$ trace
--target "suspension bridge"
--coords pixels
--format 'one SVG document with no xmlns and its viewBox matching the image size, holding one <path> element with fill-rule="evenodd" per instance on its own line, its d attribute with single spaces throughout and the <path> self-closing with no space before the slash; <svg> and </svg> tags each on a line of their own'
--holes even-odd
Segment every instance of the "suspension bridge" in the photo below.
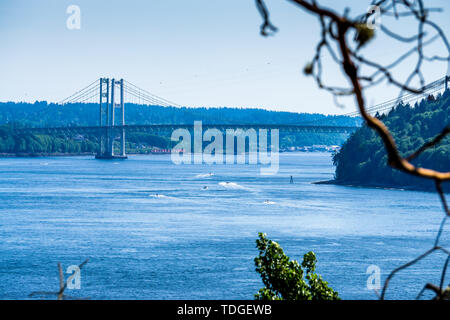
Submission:
<svg viewBox="0 0 450 320">
<path fill-rule="evenodd" d="M 95 158 L 102 159 L 126 159 L 126 132 L 144 132 L 148 133 L 170 135 L 174 130 L 182 128 L 190 130 L 194 129 L 194 124 L 147 124 L 143 125 L 135 124 L 125 124 L 125 110 L 127 104 L 133 103 L 145 106 L 181 107 L 181 105 L 155 95 L 123 79 L 99 78 L 89 85 L 62 100 L 57 103 L 69 107 L 74 104 L 83 103 L 93 103 L 98 104 L 98 122 L 96 126 L 75 126 L 18 128 L 15 130 L 23 134 L 48 134 L 73 133 L 92 134 L 98 137 L 99 147 Z M 218 129 L 223 131 L 229 129 L 278 129 L 282 132 L 287 133 L 305 132 L 310 133 L 351 133 L 359 128 L 356 126 L 331 126 L 324 123 L 302 123 L 293 125 L 273 124 L 201 124 L 205 130 L 212 128 Z M 372 107 L 367 108 L 368 112 L 372 114 L 389 111 L 401 101 L 405 103 L 411 103 L 418 100 L 448 88 L 449 77 L 447 76 L 428 84 L 420 95 L 408 93 L 398 98 L 390 100 Z M 116 155 L 114 146 L 116 139 L 120 139 L 120 151 Z M 345 114 L 345 116 L 358 116 L 357 112 Z"/>
</svg>

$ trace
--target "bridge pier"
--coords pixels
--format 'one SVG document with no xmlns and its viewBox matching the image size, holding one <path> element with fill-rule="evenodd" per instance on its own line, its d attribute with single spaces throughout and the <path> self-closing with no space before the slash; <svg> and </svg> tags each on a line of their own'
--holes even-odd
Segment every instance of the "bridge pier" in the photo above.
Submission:
<svg viewBox="0 0 450 320">
<path fill-rule="evenodd" d="M 124 83 L 123 79 L 117 82 L 113 78 L 110 85 L 110 80 L 101 78 L 100 81 L 100 100 L 99 104 L 100 110 L 100 117 L 99 121 L 101 127 L 103 120 L 103 97 L 106 97 L 106 122 L 105 120 L 106 127 L 104 135 L 102 133 L 99 139 L 100 147 L 95 159 L 127 159 L 125 148 L 125 115 L 124 92 L 123 87 Z M 120 155 L 114 155 L 114 143 L 117 133 L 115 129 L 115 110 L 116 106 L 115 99 L 115 88 L 118 82 L 120 86 L 120 103 L 119 105 L 121 109 L 121 126 L 122 130 L 121 134 Z M 106 93 L 103 92 L 102 84 L 106 82 Z M 105 140 L 105 147 L 103 147 L 103 140 Z"/>
</svg>

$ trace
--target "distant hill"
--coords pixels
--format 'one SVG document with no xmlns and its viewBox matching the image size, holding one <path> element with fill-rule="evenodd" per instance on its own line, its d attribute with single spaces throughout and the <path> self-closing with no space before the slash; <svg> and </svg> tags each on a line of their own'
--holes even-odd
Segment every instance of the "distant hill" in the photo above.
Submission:
<svg viewBox="0 0 450 320">
<path fill-rule="evenodd" d="M 191 124 L 195 121 L 202 121 L 206 124 L 251 124 L 255 123 L 272 124 L 287 124 L 316 123 L 324 125 L 350 126 L 359 125 L 361 122 L 360 118 L 353 118 L 345 116 L 330 116 L 319 114 L 297 113 L 288 112 L 270 111 L 262 109 L 234 108 L 184 108 L 126 104 L 126 124 Z M 42 126 L 63 126 L 68 125 L 91 126 L 98 124 L 98 104 L 70 104 L 62 106 L 44 101 L 42 102 L 28 103 L 0 102 L 0 125 L 12 122 L 18 122 L 25 125 Z"/>
<path fill-rule="evenodd" d="M 334 164 L 336 165 L 335 182 L 343 184 L 350 184 L 364 186 L 397 187 L 419 189 L 434 189 L 434 182 L 415 177 L 391 168 L 387 166 L 387 155 L 381 140 L 375 131 L 364 126 L 353 134 L 343 145 L 341 151 L 334 156 Z M 450 125 L 450 89 L 436 97 L 431 96 L 412 106 L 408 104 L 400 104 L 386 115 L 378 116 L 392 132 L 397 142 L 400 151 L 404 156 L 408 155 L 417 149 L 427 141 L 441 132 L 443 128 Z M 447 137 L 438 145 L 426 151 L 412 162 L 416 165 L 443 171 L 450 171 L 450 137 Z"/>
</svg>

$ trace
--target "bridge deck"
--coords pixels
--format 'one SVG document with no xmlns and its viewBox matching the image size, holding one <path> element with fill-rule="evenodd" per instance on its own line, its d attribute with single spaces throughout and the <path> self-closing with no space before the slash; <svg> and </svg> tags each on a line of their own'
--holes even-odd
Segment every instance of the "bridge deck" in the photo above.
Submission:
<svg viewBox="0 0 450 320">
<path fill-rule="evenodd" d="M 107 131 L 122 131 L 123 128 L 128 132 L 144 132 L 165 133 L 180 129 L 194 130 L 194 124 L 155 124 L 153 125 L 141 125 L 109 126 L 77 126 L 55 127 L 44 127 L 18 128 L 14 130 L 19 133 L 38 134 L 52 134 L 72 132 L 83 133 L 97 133 Z M 277 129 L 281 132 L 287 132 L 291 133 L 300 132 L 323 133 L 351 133 L 357 130 L 360 127 L 352 126 L 331 126 L 309 125 L 295 125 L 273 124 L 202 124 L 201 128 L 204 130 L 213 129 L 224 131 L 228 129 L 233 130 L 241 129 L 243 130 L 256 129 L 254 130 L 265 129 L 269 130 L 273 129 Z"/>
</svg>

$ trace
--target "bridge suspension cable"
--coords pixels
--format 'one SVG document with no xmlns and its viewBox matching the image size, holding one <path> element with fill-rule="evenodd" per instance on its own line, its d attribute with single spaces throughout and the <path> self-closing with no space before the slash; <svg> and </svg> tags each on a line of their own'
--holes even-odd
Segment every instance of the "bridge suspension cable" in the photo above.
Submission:
<svg viewBox="0 0 450 320">
<path fill-rule="evenodd" d="M 172 106 L 177 107 L 181 107 L 181 105 L 166 99 L 153 94 L 146 90 L 141 88 L 134 84 L 124 80 L 124 93 L 126 96 L 126 103 L 133 103 L 128 98 L 134 99 L 138 104 L 155 105 L 166 107 Z M 84 103 L 97 103 L 100 93 L 100 89 L 99 80 L 101 79 L 97 79 L 91 83 L 87 86 L 77 91 L 64 99 L 59 101 L 58 104 L 65 105 L 65 104 Z"/>
<path fill-rule="evenodd" d="M 99 79 L 94 80 L 92 83 L 80 90 L 79 90 L 70 96 L 65 98 L 65 99 L 59 101 L 58 104 L 65 105 L 63 104 L 81 102 L 85 98 L 86 98 L 88 95 L 90 99 L 94 92 L 99 92 L 99 87 L 98 85 Z"/>
<path fill-rule="evenodd" d="M 447 88 L 449 77 L 447 76 L 430 83 L 423 88 L 422 94 L 408 93 L 384 102 L 371 107 L 367 107 L 366 111 L 371 114 L 374 114 L 378 112 L 385 112 L 393 108 L 401 102 L 408 103 L 419 100 L 431 94 L 441 91 L 444 87 Z M 153 94 L 147 90 L 143 89 L 128 81 L 124 80 L 124 85 L 125 103 L 134 103 L 128 99 L 131 98 L 139 104 L 154 105 L 166 107 L 182 107 L 179 104 Z M 98 99 L 100 94 L 99 78 L 92 82 L 92 83 L 64 99 L 58 102 L 58 104 L 89 103 L 98 103 Z M 344 116 L 354 117 L 359 115 L 359 111 L 355 111 L 341 115 Z"/>
<path fill-rule="evenodd" d="M 124 88 L 126 93 L 138 99 L 140 103 L 144 102 L 151 105 L 157 105 L 167 107 L 172 106 L 177 107 L 181 107 L 181 105 L 163 98 L 155 95 L 146 90 L 139 87 L 133 84 L 128 81 L 124 80 Z"/>
<path fill-rule="evenodd" d="M 384 102 L 371 107 L 366 108 L 366 111 L 371 114 L 374 114 L 378 112 L 384 112 L 390 110 L 396 106 L 401 102 L 406 103 L 417 101 L 441 90 L 446 87 L 447 77 L 442 78 L 437 80 L 430 83 L 423 88 L 423 92 L 420 94 L 411 93 L 407 93 L 398 97 Z M 354 111 L 341 116 L 348 116 L 353 117 L 359 115 L 359 111 Z"/>
</svg>

